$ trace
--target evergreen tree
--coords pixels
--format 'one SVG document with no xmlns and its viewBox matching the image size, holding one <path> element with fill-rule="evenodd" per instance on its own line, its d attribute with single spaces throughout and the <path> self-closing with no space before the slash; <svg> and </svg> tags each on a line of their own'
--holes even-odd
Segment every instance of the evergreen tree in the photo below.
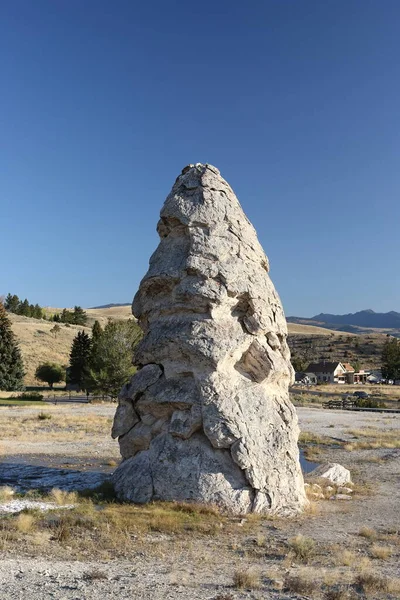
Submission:
<svg viewBox="0 0 400 600">
<path fill-rule="evenodd" d="M 85 383 L 88 379 L 90 367 L 92 345 L 92 341 L 88 334 L 83 331 L 79 331 L 76 337 L 74 338 L 70 354 L 70 363 L 68 371 L 68 383 L 76 385 L 81 389 L 85 389 Z"/>
<path fill-rule="evenodd" d="M 6 298 L 4 304 L 6 310 L 13 313 L 18 314 L 25 316 L 40 319 L 44 317 L 42 309 L 38 304 L 34 305 L 29 303 L 29 302 L 26 298 L 22 303 L 17 295 L 12 295 L 9 293 Z"/>
<path fill-rule="evenodd" d="M 26 298 L 23 302 L 21 302 L 18 308 L 18 314 L 29 317 L 30 315 L 30 307 L 29 302 Z"/>
<path fill-rule="evenodd" d="M 66 309 L 64 308 L 60 316 L 60 321 L 64 323 L 71 323 L 71 321 L 72 313 Z"/>
<path fill-rule="evenodd" d="M 126 321 L 109 321 L 100 336 L 93 345 L 90 373 L 86 385 L 86 389 L 108 395 L 114 398 L 116 398 L 122 387 L 129 379 L 135 370 L 132 364 L 132 360 L 134 349 L 143 334 L 136 322 L 132 320 Z"/>
<path fill-rule="evenodd" d="M 36 303 L 33 307 L 32 312 L 32 317 L 36 318 L 37 319 L 42 319 L 44 314 L 42 308 L 37 304 Z"/>
<path fill-rule="evenodd" d="M 400 379 L 400 340 L 396 338 L 389 337 L 386 341 L 383 347 L 382 354 L 382 375 L 384 379 L 392 379 L 395 381 Z"/>
<path fill-rule="evenodd" d="M 71 322 L 75 324 L 84 326 L 86 324 L 87 320 L 87 313 L 79 306 L 74 306 L 74 311 L 72 315 L 72 320 Z"/>
<path fill-rule="evenodd" d="M 11 324 L 7 315 L 4 305 L 0 302 L 0 390 L 9 391 L 23 389 L 23 383 L 24 371 L 22 357 L 13 333 L 11 329 Z"/>
<path fill-rule="evenodd" d="M 14 313 L 18 312 L 18 306 L 19 308 L 20 301 L 17 295 L 13 295 L 13 296 L 9 293 L 6 298 L 5 301 L 4 305 L 7 311 Z"/>
<path fill-rule="evenodd" d="M 97 344 L 103 332 L 103 330 L 98 320 L 95 320 L 92 327 L 92 341 L 93 345 Z"/>
<path fill-rule="evenodd" d="M 101 336 L 103 332 L 103 328 L 101 326 L 100 322 L 97 320 L 96 319 L 92 326 L 92 339 L 94 340 L 98 340 Z"/>
</svg>

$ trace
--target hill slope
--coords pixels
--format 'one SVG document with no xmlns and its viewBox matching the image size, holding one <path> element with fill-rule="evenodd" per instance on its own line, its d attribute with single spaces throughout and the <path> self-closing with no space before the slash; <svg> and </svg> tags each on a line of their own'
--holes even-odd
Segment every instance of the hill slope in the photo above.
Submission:
<svg viewBox="0 0 400 600">
<path fill-rule="evenodd" d="M 18 340 L 22 354 L 26 373 L 25 380 L 25 385 L 37 385 L 38 383 L 34 376 L 37 366 L 41 363 L 49 361 L 65 365 L 69 364 L 69 355 L 73 339 L 79 330 L 91 331 L 85 327 L 74 325 L 67 326 L 67 325 L 60 323 L 60 332 L 55 336 L 49 331 L 56 325 L 52 322 L 30 318 L 14 314 L 9 315 L 13 330 Z"/>
<path fill-rule="evenodd" d="M 18 339 L 24 360 L 25 368 L 27 372 L 25 379 L 26 385 L 37 385 L 34 375 L 36 368 L 41 362 L 50 361 L 68 365 L 72 342 L 78 331 L 83 329 L 89 332 L 91 326 L 96 319 L 104 326 L 109 319 L 116 320 L 132 318 L 131 305 L 124 305 L 105 308 L 87 309 L 88 319 L 88 327 L 72 325 L 59 324 L 61 329 L 56 337 L 49 331 L 55 326 L 53 322 L 29 318 L 13 314 L 9 314 L 13 330 Z M 362 368 L 379 367 L 382 347 L 387 336 L 380 334 L 373 334 L 355 335 L 299 323 L 288 323 L 289 339 L 289 345 L 293 354 L 304 356 L 310 362 L 324 359 L 329 360 L 339 360 L 343 362 L 359 362 Z M 48 309 L 48 313 L 61 311 L 58 309 Z"/>
</svg>

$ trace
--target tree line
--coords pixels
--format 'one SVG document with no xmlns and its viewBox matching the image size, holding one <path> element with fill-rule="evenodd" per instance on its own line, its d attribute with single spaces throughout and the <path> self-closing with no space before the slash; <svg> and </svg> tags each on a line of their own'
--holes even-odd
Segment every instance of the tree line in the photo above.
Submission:
<svg viewBox="0 0 400 600">
<path fill-rule="evenodd" d="M 79 306 L 75 306 L 72 311 L 64 308 L 62 312 L 53 314 L 48 320 L 58 323 L 74 324 L 82 326 L 85 326 L 87 322 L 87 313 Z"/>
<path fill-rule="evenodd" d="M 12 295 L 9 293 L 6 297 L 4 302 L 4 306 L 7 311 L 13 313 L 37 319 L 46 319 L 46 315 L 42 307 L 37 304 L 33 305 L 26 299 L 22 301 L 16 294 Z"/>
</svg>

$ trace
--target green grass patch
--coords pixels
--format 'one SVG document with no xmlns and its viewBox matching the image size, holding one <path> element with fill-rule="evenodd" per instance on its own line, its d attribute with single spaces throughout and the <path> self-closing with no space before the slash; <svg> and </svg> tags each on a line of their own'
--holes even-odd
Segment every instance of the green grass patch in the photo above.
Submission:
<svg viewBox="0 0 400 600">
<path fill-rule="evenodd" d="M 9 397 L 11 398 L 4 398 L 0 399 L 0 406 L 38 406 L 43 405 L 43 401 L 37 400 L 39 401 L 19 400 L 20 399 L 13 397 Z"/>
</svg>

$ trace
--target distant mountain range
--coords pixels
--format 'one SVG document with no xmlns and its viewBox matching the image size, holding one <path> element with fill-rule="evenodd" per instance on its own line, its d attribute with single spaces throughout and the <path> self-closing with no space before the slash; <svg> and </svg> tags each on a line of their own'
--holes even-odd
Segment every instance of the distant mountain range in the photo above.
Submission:
<svg viewBox="0 0 400 600">
<path fill-rule="evenodd" d="M 370 309 L 366 309 L 358 312 L 341 315 L 329 314 L 321 313 L 310 318 L 294 317 L 288 317 L 287 321 L 293 323 L 313 325 L 342 331 L 361 332 L 360 330 L 371 329 L 400 330 L 400 313 L 393 311 L 385 313 L 378 313 Z"/>
</svg>

